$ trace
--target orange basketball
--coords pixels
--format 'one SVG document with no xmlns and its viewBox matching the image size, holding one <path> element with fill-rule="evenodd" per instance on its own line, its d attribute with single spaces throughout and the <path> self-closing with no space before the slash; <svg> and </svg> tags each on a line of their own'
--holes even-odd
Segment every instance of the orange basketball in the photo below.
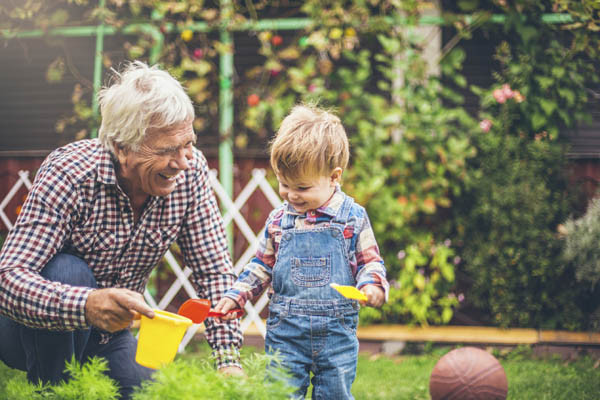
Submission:
<svg viewBox="0 0 600 400">
<path fill-rule="evenodd" d="M 430 377 L 429 389 L 432 400 L 506 400 L 508 389 L 507 377 L 503 368 L 497 359 L 485 351 L 474 347 L 464 347 L 450 351 L 436 363 Z"/>
</svg>

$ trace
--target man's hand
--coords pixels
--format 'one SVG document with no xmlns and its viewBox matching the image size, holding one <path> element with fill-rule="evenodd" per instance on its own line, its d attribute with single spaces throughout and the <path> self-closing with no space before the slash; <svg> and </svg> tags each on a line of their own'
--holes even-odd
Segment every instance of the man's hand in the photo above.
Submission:
<svg viewBox="0 0 600 400">
<path fill-rule="evenodd" d="M 385 294 L 382 288 L 376 285 L 371 284 L 367 284 L 359 290 L 366 295 L 368 299 L 367 301 L 360 301 L 361 304 L 373 307 L 381 307 L 385 300 Z"/>
<path fill-rule="evenodd" d="M 85 305 L 85 314 L 87 322 L 93 326 L 105 331 L 114 332 L 128 328 L 135 319 L 140 319 L 140 313 L 150 318 L 154 318 L 154 312 L 145 302 L 141 294 L 128 289 L 116 288 L 94 289 L 89 295 Z"/>
<path fill-rule="evenodd" d="M 227 366 L 229 367 L 224 367 L 219 369 L 218 372 L 219 372 L 226 376 L 241 377 L 246 377 L 244 370 L 236 366 Z"/>
</svg>

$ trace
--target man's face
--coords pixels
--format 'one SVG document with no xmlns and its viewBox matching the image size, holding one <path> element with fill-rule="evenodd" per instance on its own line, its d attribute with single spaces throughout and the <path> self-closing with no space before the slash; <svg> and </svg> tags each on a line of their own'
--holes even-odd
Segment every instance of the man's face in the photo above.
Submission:
<svg viewBox="0 0 600 400">
<path fill-rule="evenodd" d="M 196 136 L 190 121 L 163 128 L 151 128 L 147 130 L 147 134 L 138 151 L 133 151 L 121 148 L 116 150 L 121 168 L 119 172 L 119 181 L 129 196 L 134 197 L 141 197 L 149 195 L 156 196 L 166 196 L 175 190 L 177 176 L 189 168 L 189 162 L 193 157 L 193 147 L 196 141 Z"/>
</svg>

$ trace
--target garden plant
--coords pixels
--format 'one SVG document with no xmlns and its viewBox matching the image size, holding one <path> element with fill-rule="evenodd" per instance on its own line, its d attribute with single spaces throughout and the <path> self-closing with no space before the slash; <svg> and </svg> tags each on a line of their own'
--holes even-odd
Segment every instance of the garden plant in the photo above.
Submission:
<svg viewBox="0 0 600 400">
<path fill-rule="evenodd" d="M 207 398 L 218 400 L 242 399 L 247 400 L 274 400 L 287 398 L 288 388 L 280 384 L 264 384 L 266 358 L 263 353 L 250 347 L 244 349 L 247 378 L 226 378 L 215 372 L 209 364 L 205 362 L 210 353 L 208 346 L 203 345 L 160 370 L 155 381 L 143 386 L 133 397 L 138 400 L 160 399 L 165 400 Z M 593 357 L 583 356 L 569 360 L 554 356 L 534 356 L 532 347 L 523 346 L 511 349 L 490 349 L 505 370 L 509 384 L 508 399 L 568 400 L 572 399 L 591 400 L 596 398 L 600 388 L 600 372 Z M 429 377 L 437 361 L 452 348 L 438 347 L 427 344 L 424 348 L 411 354 L 392 357 L 364 353 L 359 356 L 357 375 L 352 391 L 355 398 L 369 400 L 407 399 L 414 400 L 429 400 Z M 102 374 L 103 366 L 102 361 L 98 359 L 81 368 L 74 364 L 68 366 L 74 373 L 75 378 L 67 384 L 43 388 L 28 384 L 24 373 L 0 365 L 0 398 L 14 400 L 54 399 L 59 400 L 80 399 L 83 392 L 86 399 L 117 400 L 115 383 Z"/>
</svg>

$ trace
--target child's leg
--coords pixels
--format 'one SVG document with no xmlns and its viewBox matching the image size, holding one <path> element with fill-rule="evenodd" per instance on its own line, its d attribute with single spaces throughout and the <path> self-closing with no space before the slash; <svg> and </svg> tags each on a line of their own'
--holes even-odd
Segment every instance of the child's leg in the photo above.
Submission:
<svg viewBox="0 0 600 400">
<path fill-rule="evenodd" d="M 355 333 L 357 316 L 348 315 L 335 318 L 331 318 L 328 328 L 327 344 L 319 354 L 316 367 L 312 381 L 313 385 L 313 400 L 343 400 L 354 399 L 351 393 L 351 387 L 355 378 L 359 344 Z"/>
<path fill-rule="evenodd" d="M 276 357 L 276 361 L 271 362 L 268 367 L 268 375 L 270 379 L 275 379 L 284 380 L 291 386 L 297 388 L 294 398 L 304 399 L 309 385 L 310 370 L 313 363 L 310 354 L 311 345 L 310 342 L 310 337 L 302 333 L 311 324 L 305 325 L 307 321 L 300 321 L 309 317 L 294 316 L 293 318 L 287 318 L 279 320 L 275 323 L 268 324 L 267 333 L 265 340 L 265 350 L 267 354 L 272 355 Z M 287 372 L 288 376 L 282 376 L 280 369 L 282 366 Z M 273 321 L 279 318 L 271 313 L 269 319 Z"/>
</svg>

